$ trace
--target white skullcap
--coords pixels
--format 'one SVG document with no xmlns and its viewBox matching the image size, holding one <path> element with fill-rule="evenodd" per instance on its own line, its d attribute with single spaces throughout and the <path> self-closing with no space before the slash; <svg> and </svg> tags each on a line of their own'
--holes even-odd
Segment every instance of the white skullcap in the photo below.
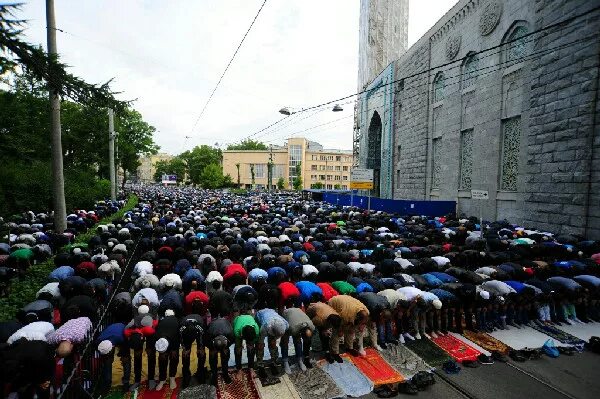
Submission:
<svg viewBox="0 0 600 399">
<path fill-rule="evenodd" d="M 480 293 L 479 293 L 481 297 L 485 300 L 489 300 L 490 296 L 489 292 L 487 291 L 480 291 Z"/>
<path fill-rule="evenodd" d="M 138 314 L 148 314 L 149 312 L 149 307 L 146 305 L 140 305 L 138 309 Z"/>
<path fill-rule="evenodd" d="M 160 353 L 164 353 L 168 348 L 169 344 L 168 340 L 165 338 L 161 338 L 155 342 L 155 349 Z"/>
<path fill-rule="evenodd" d="M 165 312 L 165 316 L 174 316 L 175 314 L 175 312 L 171 309 L 167 309 Z"/>
<path fill-rule="evenodd" d="M 112 350 L 113 346 L 112 342 L 108 340 L 103 340 L 98 346 L 98 350 L 102 355 L 106 355 L 107 354 Z"/>
<path fill-rule="evenodd" d="M 434 308 L 438 310 L 442 308 L 442 302 L 438 299 L 436 299 L 432 301 L 432 305 L 433 303 Z"/>
</svg>

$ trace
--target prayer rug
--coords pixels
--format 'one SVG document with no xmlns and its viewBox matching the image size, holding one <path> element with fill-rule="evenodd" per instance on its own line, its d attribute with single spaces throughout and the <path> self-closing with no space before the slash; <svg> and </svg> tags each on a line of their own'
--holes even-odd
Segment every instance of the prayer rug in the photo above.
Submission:
<svg viewBox="0 0 600 399">
<path fill-rule="evenodd" d="M 297 391 L 287 375 L 283 375 L 285 376 L 279 377 L 280 383 L 263 387 L 258 379 L 255 379 L 257 390 L 258 388 L 259 397 L 262 399 L 300 399 L 299 393 Z"/>
<path fill-rule="evenodd" d="M 345 394 L 321 367 L 314 367 L 303 372 L 292 373 L 289 377 L 296 389 L 302 399 L 330 399 L 345 398 Z"/>
<path fill-rule="evenodd" d="M 212 399 L 216 397 L 216 388 L 211 385 L 203 384 L 201 385 L 191 386 L 180 391 L 178 399 Z"/>
<path fill-rule="evenodd" d="M 600 323 L 594 322 L 589 322 L 591 323 L 583 324 L 567 325 L 557 326 L 556 328 L 572 335 L 578 338 L 588 342 L 592 336 L 600 336 Z"/>
<path fill-rule="evenodd" d="M 168 381 L 160 391 L 150 390 L 148 389 L 146 384 L 142 384 L 135 392 L 131 394 L 130 399 L 177 399 L 180 389 L 180 379 L 177 379 L 177 386 L 174 390 L 169 387 Z"/>
<path fill-rule="evenodd" d="M 543 325 L 543 326 L 533 323 L 532 327 L 536 330 L 549 336 L 562 343 L 570 345 L 584 345 L 586 342 L 582 340 L 577 337 L 557 328 L 558 327 Z"/>
<path fill-rule="evenodd" d="M 387 384 L 393 384 L 403 382 L 405 378 L 388 364 L 374 348 L 366 348 L 366 356 L 353 356 L 347 353 L 342 355 L 342 357 L 346 358 L 352 362 L 359 370 L 363 374 L 372 381 L 375 387 Z"/>
<path fill-rule="evenodd" d="M 492 352 L 497 351 L 505 355 L 507 355 L 511 348 L 503 342 L 484 332 L 475 332 L 468 330 L 464 330 L 463 335 L 469 340 L 477 344 L 488 351 Z"/>
<path fill-rule="evenodd" d="M 551 337 L 530 327 L 524 327 L 519 329 L 512 327 L 507 330 L 498 330 L 491 333 L 490 335 L 516 350 L 520 350 L 526 348 L 541 348 L 548 339 L 551 339 Z M 559 342 L 554 342 L 558 346 L 569 346 Z"/>
<path fill-rule="evenodd" d="M 445 351 L 457 361 L 460 362 L 467 360 L 473 361 L 477 360 L 477 356 L 481 354 L 480 352 L 468 344 L 449 334 L 446 335 L 441 335 L 436 338 L 432 338 L 433 342 Z"/>
<path fill-rule="evenodd" d="M 335 362 L 331 364 L 324 360 L 319 363 L 319 367 L 322 367 L 325 372 L 331 377 L 347 396 L 353 397 L 357 397 L 365 395 L 371 392 L 374 387 L 372 382 L 358 370 L 356 366 L 344 358 L 343 364 Z"/>
<path fill-rule="evenodd" d="M 223 380 L 221 376 L 219 376 L 217 387 L 217 399 L 259 399 L 260 397 L 252 376 L 252 371 L 248 369 L 244 369 L 241 371 L 233 371 L 229 374 L 232 379 L 231 384 L 226 384 Z"/>
<path fill-rule="evenodd" d="M 394 369 L 398 370 L 405 379 L 411 379 L 418 371 L 431 371 L 432 367 L 425 363 L 425 361 L 418 356 L 404 345 L 388 345 L 386 349 L 379 353 L 385 359 L 387 363 L 391 365 Z"/>
<path fill-rule="evenodd" d="M 405 345 L 419 356 L 423 358 L 424 361 L 431 365 L 435 367 L 439 367 L 443 365 L 446 361 L 451 360 L 451 357 L 443 350 L 438 346 L 432 342 L 428 339 L 423 338 L 423 339 L 411 341 L 407 341 Z"/>
</svg>

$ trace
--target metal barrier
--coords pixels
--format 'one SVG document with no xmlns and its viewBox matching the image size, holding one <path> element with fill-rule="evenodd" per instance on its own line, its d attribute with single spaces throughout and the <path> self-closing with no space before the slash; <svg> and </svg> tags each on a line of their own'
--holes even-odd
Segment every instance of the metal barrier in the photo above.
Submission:
<svg viewBox="0 0 600 399">
<path fill-rule="evenodd" d="M 373 197 L 335 193 L 323 193 L 323 201 L 342 206 L 355 206 L 364 209 L 369 209 L 377 211 L 382 211 L 404 215 L 440 216 L 456 212 L 456 201 L 426 201 L 400 200 L 384 199 Z"/>
<path fill-rule="evenodd" d="M 131 255 L 126 264 L 117 283 L 113 285 L 110 298 L 104 306 L 100 306 L 98 310 L 98 321 L 83 343 L 75 349 L 76 354 L 63 360 L 63 372 L 60 381 L 55 382 L 54 391 L 50 396 L 60 399 L 66 399 L 95 398 L 99 396 L 97 392 L 101 381 L 101 374 L 106 362 L 113 359 L 101 356 L 97 350 L 96 341 L 97 337 L 106 327 L 114 322 L 111 305 L 116 294 L 121 291 L 125 283 L 129 278 L 134 264 L 133 260 L 139 258 L 138 247 L 141 237 L 137 239 Z"/>
</svg>

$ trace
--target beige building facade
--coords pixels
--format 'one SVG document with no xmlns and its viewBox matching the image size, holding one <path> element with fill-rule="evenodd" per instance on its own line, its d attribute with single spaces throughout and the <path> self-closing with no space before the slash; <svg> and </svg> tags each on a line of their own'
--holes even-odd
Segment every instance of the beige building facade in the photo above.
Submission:
<svg viewBox="0 0 600 399">
<path fill-rule="evenodd" d="M 175 156 L 165 153 L 159 153 L 157 154 L 148 156 L 140 158 L 140 165 L 137 170 L 137 177 L 139 183 L 154 183 L 154 174 L 156 170 L 156 163 L 160 161 L 168 161 L 172 160 Z"/>
<path fill-rule="evenodd" d="M 273 167 L 272 188 L 275 188 L 280 178 L 284 178 L 286 190 L 292 188 L 292 183 L 296 175 L 297 166 L 300 165 L 303 189 L 315 188 L 349 190 L 350 171 L 353 160 L 351 151 L 326 149 L 319 143 L 300 137 L 288 138 L 285 146 L 274 146 L 268 150 L 223 150 L 223 173 L 231 176 L 234 183 L 238 182 L 238 169 L 236 165 L 239 164 L 239 178 L 241 188 L 251 189 L 253 185 L 251 168 L 254 167 L 254 188 L 265 189 L 268 185 L 268 160 L 272 157 Z"/>
</svg>

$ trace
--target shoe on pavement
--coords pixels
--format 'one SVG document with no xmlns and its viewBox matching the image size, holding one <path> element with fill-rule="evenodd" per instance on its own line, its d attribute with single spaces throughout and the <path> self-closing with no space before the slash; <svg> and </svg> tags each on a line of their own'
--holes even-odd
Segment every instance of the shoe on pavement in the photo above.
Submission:
<svg viewBox="0 0 600 399">
<path fill-rule="evenodd" d="M 287 359 L 283 360 L 283 367 L 286 374 L 291 374 L 291 369 L 289 363 Z"/>
<path fill-rule="evenodd" d="M 414 338 L 411 334 L 407 333 L 404 333 L 403 335 L 405 339 L 413 341 L 415 340 L 415 336 Z"/>
<path fill-rule="evenodd" d="M 401 344 L 405 344 L 405 339 L 403 335 L 401 335 L 403 334 L 399 335 L 399 343 Z"/>
<path fill-rule="evenodd" d="M 299 359 L 297 363 L 299 368 L 303 372 L 307 371 L 307 369 L 302 359 Z"/>
<path fill-rule="evenodd" d="M 416 340 L 420 340 L 422 338 L 420 334 L 421 333 L 417 333 L 414 337 Z"/>
</svg>

